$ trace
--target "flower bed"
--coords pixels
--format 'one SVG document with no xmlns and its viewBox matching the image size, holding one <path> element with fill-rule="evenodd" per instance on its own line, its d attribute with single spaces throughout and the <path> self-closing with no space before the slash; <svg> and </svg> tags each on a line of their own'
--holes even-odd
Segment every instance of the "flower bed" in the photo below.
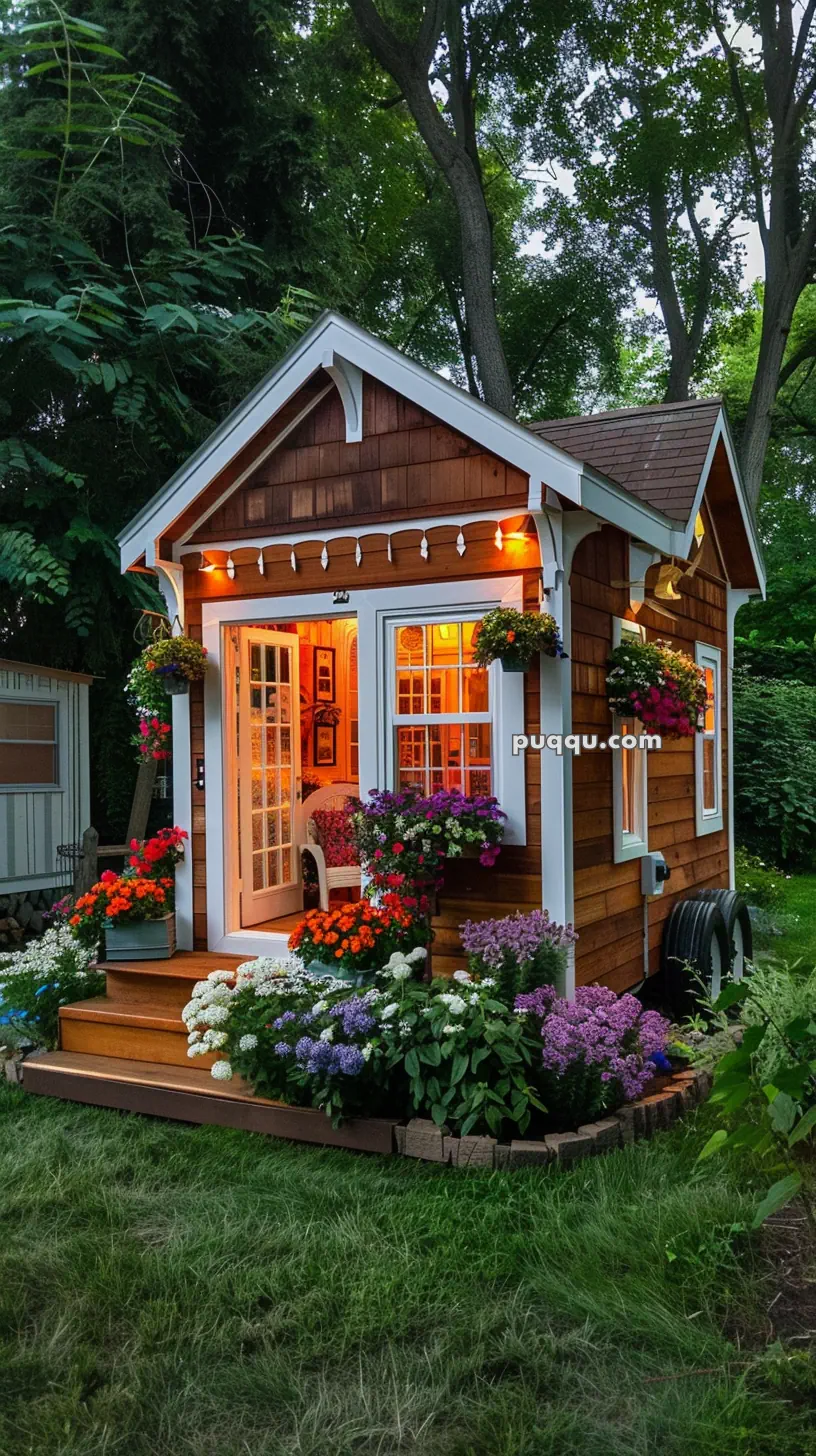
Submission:
<svg viewBox="0 0 816 1456">
<path fill-rule="evenodd" d="M 607 678 L 607 695 L 611 711 L 622 717 L 636 716 L 645 728 L 654 729 L 664 737 L 677 739 L 691 736 L 703 727 L 703 717 L 708 701 L 704 672 L 689 656 L 672 648 L 664 642 L 624 642 L 613 651 L 609 659 Z"/>
<path fill-rule="evenodd" d="M 380 965 L 390 955 L 399 949 L 410 950 L 427 934 L 426 927 L 415 919 L 395 896 L 390 896 L 379 906 L 366 899 L 328 911 L 314 910 L 307 912 L 290 937 L 289 946 L 306 968 L 314 964 L 332 967 L 333 974 L 348 977 L 373 974 L 372 966 Z"/>
<path fill-rule="evenodd" d="M 428 1118 L 445 1135 L 546 1139 L 609 1116 L 650 1085 L 656 1074 L 669 1068 L 665 1055 L 670 1025 L 655 1012 L 644 1012 L 638 1000 L 598 987 L 584 988 L 570 1004 L 548 986 L 505 1000 L 494 978 L 457 970 L 452 981 L 418 982 L 426 950 L 397 948 L 371 985 L 362 992 L 329 975 L 311 977 L 300 967 L 263 960 L 241 966 L 237 972 L 217 971 L 197 985 L 183 1015 L 189 1034 L 189 1056 L 217 1053 L 212 1076 L 229 1081 L 237 1070 L 259 1094 L 296 1106 L 322 1107 L 333 1121 L 364 1115 L 398 1119 Z"/>
<path fill-rule="evenodd" d="M 467 955 L 469 971 L 477 977 L 495 976 L 499 997 L 511 1005 L 517 996 L 541 986 L 557 984 L 566 969 L 568 947 L 578 939 L 571 926 L 561 926 L 550 920 L 547 910 L 526 913 L 518 912 L 508 917 L 465 923 L 461 928 L 462 945 Z"/>
</svg>

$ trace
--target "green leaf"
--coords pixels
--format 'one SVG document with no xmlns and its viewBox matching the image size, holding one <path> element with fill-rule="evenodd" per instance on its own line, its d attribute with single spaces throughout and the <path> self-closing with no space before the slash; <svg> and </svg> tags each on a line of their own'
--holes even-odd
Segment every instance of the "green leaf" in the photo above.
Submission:
<svg viewBox="0 0 816 1456">
<path fill-rule="evenodd" d="M 441 1126 L 445 1122 L 447 1114 L 447 1110 L 445 1106 L 440 1103 L 433 1103 L 431 1110 L 431 1115 L 434 1122 L 437 1126 Z"/>
<path fill-rule="evenodd" d="M 770 1104 L 769 1116 L 772 1126 L 777 1131 L 785 1134 L 789 1133 L 795 1122 L 797 1113 L 797 1106 L 793 1099 L 785 1092 L 779 1091 Z"/>
<path fill-rule="evenodd" d="M 792 1173 L 775 1183 L 768 1191 L 757 1208 L 751 1227 L 756 1230 L 771 1216 L 785 1206 L 795 1197 L 802 1185 L 802 1179 L 798 1173 Z"/>
<path fill-rule="evenodd" d="M 452 1061 L 450 1082 L 452 1086 L 459 1082 L 465 1074 L 468 1068 L 468 1057 L 467 1053 L 457 1052 L 454 1056 Z"/>
<path fill-rule="evenodd" d="M 745 979 L 738 982 L 728 982 L 714 1002 L 713 1009 L 717 1012 L 726 1010 L 742 1001 L 747 997 L 750 986 L 750 981 Z"/>
<path fill-rule="evenodd" d="M 433 1041 L 419 1049 L 419 1060 L 429 1066 L 438 1067 L 441 1062 L 441 1050 L 438 1042 Z"/>
<path fill-rule="evenodd" d="M 405 1059 L 405 1066 L 407 1074 L 411 1077 L 418 1077 L 420 1072 L 419 1056 L 415 1047 L 412 1047 L 408 1052 Z"/>
<path fill-rule="evenodd" d="M 707 1159 L 722 1148 L 728 1137 L 728 1132 L 724 1129 L 719 1129 L 714 1132 L 698 1155 L 697 1162 L 701 1162 Z"/>
<path fill-rule="evenodd" d="M 788 1139 L 789 1145 L 793 1145 L 807 1137 L 816 1124 L 816 1104 L 814 1104 L 800 1119 L 791 1132 Z"/>
</svg>

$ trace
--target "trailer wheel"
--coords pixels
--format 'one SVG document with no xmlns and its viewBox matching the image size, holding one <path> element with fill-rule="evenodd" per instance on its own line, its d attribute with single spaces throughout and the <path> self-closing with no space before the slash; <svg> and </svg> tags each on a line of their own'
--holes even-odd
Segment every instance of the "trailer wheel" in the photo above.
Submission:
<svg viewBox="0 0 816 1456">
<path fill-rule="evenodd" d="M 698 988 L 689 967 L 700 977 L 713 1000 L 719 994 L 724 977 L 729 973 L 731 962 L 731 944 L 725 919 L 719 905 L 711 900 L 690 898 L 676 903 L 671 910 L 663 932 L 661 958 L 665 996 L 672 1014 L 679 1017 L 693 1013 L 697 1004 Z"/>
<path fill-rule="evenodd" d="M 727 889 L 703 889 L 697 891 L 692 898 L 700 900 L 708 900 L 718 905 L 723 915 L 731 944 L 731 973 L 734 980 L 741 980 L 745 972 L 745 962 L 751 960 L 753 955 L 752 928 L 747 903 L 744 898 L 738 891 Z"/>
</svg>

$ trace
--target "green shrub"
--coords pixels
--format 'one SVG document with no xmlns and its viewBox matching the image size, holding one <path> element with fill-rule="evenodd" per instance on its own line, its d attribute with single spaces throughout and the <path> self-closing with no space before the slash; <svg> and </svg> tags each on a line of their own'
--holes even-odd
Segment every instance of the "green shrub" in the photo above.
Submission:
<svg viewBox="0 0 816 1456">
<path fill-rule="evenodd" d="M 736 830 L 743 845 L 761 857 L 786 866 L 812 864 L 816 855 L 816 688 L 798 682 L 749 679 L 741 674 L 734 677 L 734 757 Z"/>
<path fill-rule="evenodd" d="M 770 911 L 781 909 L 785 901 L 785 877 L 783 872 L 768 864 L 761 858 L 739 845 L 735 851 L 735 888 L 742 894 L 749 905 Z"/>
</svg>

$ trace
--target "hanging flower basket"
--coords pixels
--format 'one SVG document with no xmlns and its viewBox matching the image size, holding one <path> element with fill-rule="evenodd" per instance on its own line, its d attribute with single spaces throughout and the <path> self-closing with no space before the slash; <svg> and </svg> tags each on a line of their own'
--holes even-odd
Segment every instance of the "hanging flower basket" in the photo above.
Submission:
<svg viewBox="0 0 816 1456">
<path fill-rule="evenodd" d="M 606 683 L 610 711 L 621 717 L 637 717 L 643 725 L 668 739 L 688 738 L 703 727 L 707 696 L 704 672 L 692 658 L 661 641 L 623 643 L 610 655 Z"/>
<path fill-rule="evenodd" d="M 523 612 L 513 608 L 496 608 L 486 614 L 474 635 L 474 661 L 478 666 L 485 667 L 495 660 L 499 660 L 505 672 L 523 672 L 528 670 L 534 658 L 540 654 L 555 658 L 567 657 L 558 626 L 551 613 Z"/>
<path fill-rule="evenodd" d="M 149 644 L 142 654 L 142 661 L 146 670 L 160 681 L 165 691 L 172 695 L 188 694 L 191 682 L 203 679 L 208 665 L 206 650 L 199 642 L 186 636 L 162 637 Z"/>
</svg>

